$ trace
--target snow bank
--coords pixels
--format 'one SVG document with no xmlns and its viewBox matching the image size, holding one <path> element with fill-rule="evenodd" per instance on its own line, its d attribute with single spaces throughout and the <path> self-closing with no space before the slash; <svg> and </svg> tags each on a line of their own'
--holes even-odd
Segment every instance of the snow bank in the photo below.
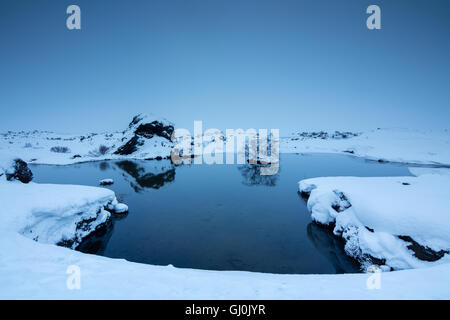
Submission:
<svg viewBox="0 0 450 320">
<path fill-rule="evenodd" d="M 38 242 L 50 244 L 58 244 L 75 248 L 83 238 L 107 221 L 111 214 L 106 209 L 114 212 L 117 207 L 121 212 L 125 208 L 119 205 L 112 191 L 101 188 L 67 185 L 39 184 L 34 183 L 24 184 L 17 182 L 0 181 L 0 196 L 2 207 L 2 211 L 0 215 L 0 229 L 2 234 L 12 232 L 21 234 Z"/>
<path fill-rule="evenodd" d="M 308 153 L 312 152 L 323 153 L 345 153 L 374 160 L 421 164 L 450 165 L 450 133 L 446 130 L 440 132 L 434 131 L 423 131 L 403 129 L 378 129 L 355 135 L 352 134 L 333 136 L 333 134 L 317 134 L 313 135 L 304 133 L 297 133 L 288 138 L 282 138 L 280 142 L 280 152 L 285 153 Z"/>
<path fill-rule="evenodd" d="M 368 178 L 346 177 L 315 178 L 300 181 L 299 190 L 304 194 L 309 195 L 308 206 L 314 221 L 324 224 L 335 223 L 334 233 L 342 236 L 346 241 L 345 252 L 363 262 L 375 262 L 384 264 L 395 269 L 416 268 L 429 266 L 435 264 L 449 262 L 448 251 L 450 247 L 450 215 L 448 209 L 448 202 L 450 198 L 450 176 L 433 174 L 427 174 L 416 177 L 402 177 Z"/>
<path fill-rule="evenodd" d="M 446 280 L 450 278 L 450 268 L 448 264 L 436 266 L 425 269 L 415 269 L 381 274 L 381 286 L 379 290 L 369 290 L 366 285 L 369 275 L 365 274 L 323 275 L 280 275 L 244 272 L 210 271 L 174 268 L 169 266 L 156 266 L 133 263 L 124 260 L 84 254 L 66 248 L 40 244 L 17 234 L 13 237 L 10 233 L 7 238 L 2 236 L 0 255 L 0 299 L 7 299 L 449 299 L 450 289 Z M 70 275 L 66 272 L 70 266 L 78 266 L 80 273 L 80 289 L 70 290 L 66 284 Z"/>
</svg>

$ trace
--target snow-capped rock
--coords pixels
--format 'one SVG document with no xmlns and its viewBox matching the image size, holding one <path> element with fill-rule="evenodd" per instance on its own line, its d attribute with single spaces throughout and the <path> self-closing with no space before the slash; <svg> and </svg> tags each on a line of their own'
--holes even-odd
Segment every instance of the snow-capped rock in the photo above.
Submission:
<svg viewBox="0 0 450 320">
<path fill-rule="evenodd" d="M 149 148 L 156 147 L 154 148 L 165 147 L 172 148 L 173 144 L 171 140 L 171 136 L 174 131 L 174 125 L 170 122 L 164 119 L 162 120 L 157 120 L 156 118 L 140 114 L 134 117 L 127 128 L 123 133 L 124 137 L 120 140 L 127 141 L 119 147 L 117 149 L 113 154 L 122 155 L 129 155 L 137 152 L 141 154 L 147 152 Z M 166 156 L 170 155 L 170 149 L 168 154 L 163 154 Z"/>
<path fill-rule="evenodd" d="M 114 184 L 114 180 L 109 178 L 105 179 L 103 179 L 99 181 L 99 184 L 103 186 L 107 185 L 111 185 Z"/>
<path fill-rule="evenodd" d="M 32 172 L 29 168 L 26 162 L 21 159 L 17 158 L 7 159 L 0 162 L 0 176 L 4 175 L 8 181 L 14 180 L 18 180 L 24 183 L 28 183 L 32 180 L 33 176 Z"/>
<path fill-rule="evenodd" d="M 115 205 L 114 208 L 115 213 L 120 214 L 127 213 L 128 211 L 128 206 L 122 203 L 119 203 Z"/>
</svg>

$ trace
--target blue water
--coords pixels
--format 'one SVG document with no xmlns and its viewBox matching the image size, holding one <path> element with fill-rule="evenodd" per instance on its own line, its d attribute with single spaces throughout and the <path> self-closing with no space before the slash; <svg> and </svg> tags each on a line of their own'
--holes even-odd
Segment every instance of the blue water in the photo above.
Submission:
<svg viewBox="0 0 450 320">
<path fill-rule="evenodd" d="M 345 255 L 342 241 L 334 236 L 331 231 L 312 223 L 305 201 L 298 194 L 298 180 L 322 176 L 406 176 L 410 174 L 406 166 L 398 164 L 374 162 L 343 155 L 321 154 L 298 155 L 294 154 L 282 154 L 280 161 L 280 169 L 278 175 L 261 177 L 257 167 L 248 165 L 185 165 L 174 167 L 168 160 L 156 161 L 114 161 L 92 162 L 67 166 L 31 165 L 36 182 L 43 183 L 76 184 L 97 186 L 100 179 L 111 178 L 116 182 L 108 187 L 115 192 L 119 200 L 129 205 L 129 215 L 113 218 L 112 223 L 82 243 L 78 250 L 99 255 L 155 265 L 173 265 L 177 267 L 216 270 L 240 270 L 271 273 L 295 274 L 360 272 L 357 263 Z"/>
</svg>

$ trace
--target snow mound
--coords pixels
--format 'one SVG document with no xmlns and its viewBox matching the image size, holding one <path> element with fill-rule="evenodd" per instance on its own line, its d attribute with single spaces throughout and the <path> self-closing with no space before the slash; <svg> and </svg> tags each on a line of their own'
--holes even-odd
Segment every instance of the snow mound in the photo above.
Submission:
<svg viewBox="0 0 450 320">
<path fill-rule="evenodd" d="M 2 212 L 0 216 L 1 233 L 17 232 L 40 243 L 55 244 L 75 248 L 81 241 L 85 237 L 109 219 L 111 213 L 107 211 L 109 205 L 114 204 L 115 207 L 124 208 L 119 206 L 113 191 L 101 188 L 69 185 L 38 184 L 34 183 L 24 184 L 17 182 L 0 181 L 0 197 L 2 205 Z"/>
<path fill-rule="evenodd" d="M 114 208 L 115 213 L 121 214 L 129 212 L 128 211 L 128 206 L 122 203 L 119 203 L 115 205 Z"/>
<path fill-rule="evenodd" d="M 357 258 L 362 264 L 368 263 L 385 264 L 395 269 L 417 268 L 427 266 L 434 263 L 448 262 L 448 254 L 450 247 L 450 215 L 448 211 L 448 202 L 450 198 L 450 176 L 433 174 L 428 174 L 417 177 L 397 177 L 375 178 L 340 177 L 318 178 L 303 180 L 299 182 L 299 191 L 305 195 L 309 195 L 307 206 L 313 220 L 322 224 L 327 224 L 335 223 L 334 233 L 343 237 L 346 242 L 345 251 L 351 256 Z"/>
</svg>

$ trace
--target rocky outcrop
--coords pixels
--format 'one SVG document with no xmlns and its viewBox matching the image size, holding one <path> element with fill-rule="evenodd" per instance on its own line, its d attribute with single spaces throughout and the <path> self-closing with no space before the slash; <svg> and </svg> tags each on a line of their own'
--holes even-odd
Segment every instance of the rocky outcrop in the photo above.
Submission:
<svg viewBox="0 0 450 320">
<path fill-rule="evenodd" d="M 124 136 L 123 141 L 127 141 L 117 149 L 113 154 L 122 155 L 129 155 L 137 151 L 139 146 L 143 146 L 146 140 L 156 137 L 160 137 L 166 139 L 169 143 L 171 140 L 171 136 L 174 131 L 174 125 L 165 120 L 155 120 L 143 115 L 138 115 L 133 118 L 128 127 L 128 129 L 123 132 Z"/>
<path fill-rule="evenodd" d="M 8 181 L 14 180 L 18 180 L 22 182 L 23 183 L 28 183 L 32 180 L 33 176 L 32 172 L 29 168 L 26 162 L 18 158 L 13 160 L 11 166 L 6 170 L 5 174 Z"/>
</svg>

